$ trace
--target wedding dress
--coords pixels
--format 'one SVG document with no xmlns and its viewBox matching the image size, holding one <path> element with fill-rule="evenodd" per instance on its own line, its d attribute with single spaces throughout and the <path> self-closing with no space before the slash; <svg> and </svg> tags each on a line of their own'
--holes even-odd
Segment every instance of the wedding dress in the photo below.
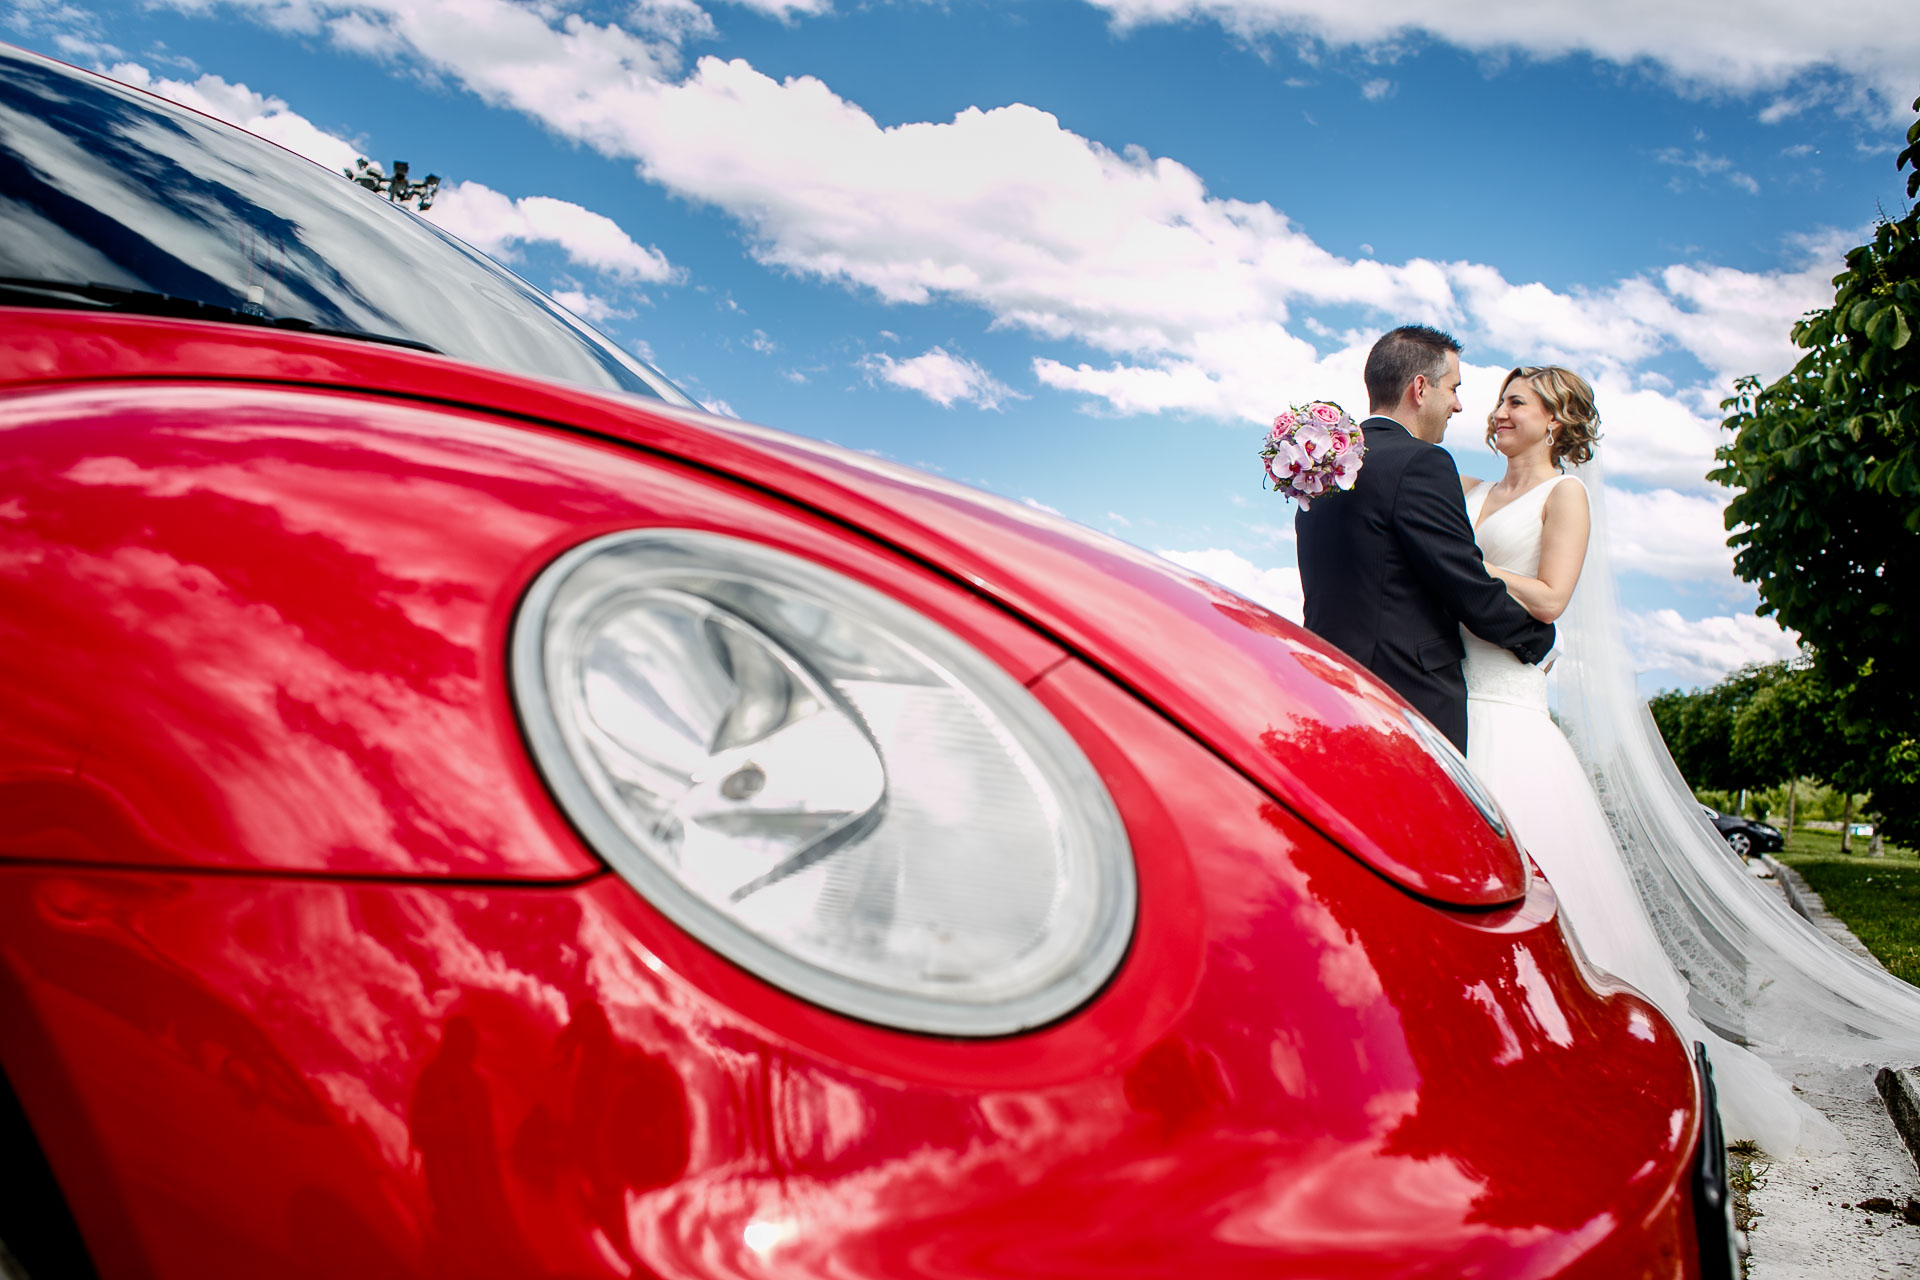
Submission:
<svg viewBox="0 0 1920 1280">
<path fill-rule="evenodd" d="M 1836 945 L 1788 906 L 1768 883 L 1753 878 L 1701 813 L 1651 718 L 1627 653 L 1609 552 L 1606 491 L 1597 462 L 1577 469 L 1588 493 L 1594 528 L 1580 585 L 1558 625 L 1564 653 L 1553 670 L 1557 713 L 1605 813 L 1615 846 L 1665 951 L 1690 985 L 1690 1008 L 1711 1026 L 1763 1053 L 1775 1066 L 1816 1083 L 1833 1070 L 1920 1063 L 1920 989 Z"/>
<path fill-rule="evenodd" d="M 1684 1040 L 1705 1042 L 1713 1065 L 1724 1124 L 1731 1140 L 1750 1139 L 1780 1157 L 1802 1145 L 1830 1145 L 1831 1129 L 1767 1064 L 1710 1029 L 1691 1009 L 1689 984 L 1671 961 L 1642 902 L 1584 766 L 1549 713 L 1546 672 L 1463 630 L 1468 698 L 1468 759 L 1473 772 L 1493 791 L 1519 839 L 1557 892 L 1562 917 L 1591 964 L 1628 982 L 1667 1015 Z M 1580 480 L 1557 475 L 1480 520 L 1493 485 L 1484 482 L 1467 494 L 1467 511 L 1486 562 L 1528 577 L 1538 576 L 1544 504 L 1555 486 Z"/>
</svg>

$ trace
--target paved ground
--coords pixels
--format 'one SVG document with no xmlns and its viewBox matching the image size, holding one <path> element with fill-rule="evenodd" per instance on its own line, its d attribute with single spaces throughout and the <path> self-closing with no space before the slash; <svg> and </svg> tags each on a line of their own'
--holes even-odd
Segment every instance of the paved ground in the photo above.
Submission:
<svg viewBox="0 0 1920 1280">
<path fill-rule="evenodd" d="M 1806 1100 L 1833 1120 L 1848 1142 L 1839 1154 L 1793 1157 L 1755 1166 L 1759 1181 L 1748 1197 L 1755 1217 L 1750 1230 L 1749 1280 L 1920 1280 L 1920 1226 L 1907 1224 L 1900 1211 L 1911 1196 L 1920 1196 L 1920 1175 L 1894 1130 L 1874 1085 L 1872 1069 L 1816 1069 L 1788 1075 Z M 1891 1202 L 1894 1212 L 1875 1212 L 1854 1207 L 1879 1197 Z"/>
<path fill-rule="evenodd" d="M 1749 1280 L 1920 1280 L 1920 1225 L 1909 1225 L 1901 1212 L 1910 1197 L 1920 1197 L 1920 1171 L 1896 1132 L 1873 1082 L 1874 1068 L 1837 1069 L 1824 1065 L 1775 1063 L 1807 1101 L 1830 1118 L 1845 1138 L 1845 1149 L 1832 1155 L 1802 1155 L 1755 1165 L 1758 1183 L 1748 1197 L 1755 1217 L 1750 1230 Z M 1795 906 L 1844 947 L 1864 953 L 1864 949 L 1793 871 L 1775 864 Z M 1855 1207 L 1876 1198 L 1891 1202 L 1893 1212 L 1878 1212 Z"/>
</svg>

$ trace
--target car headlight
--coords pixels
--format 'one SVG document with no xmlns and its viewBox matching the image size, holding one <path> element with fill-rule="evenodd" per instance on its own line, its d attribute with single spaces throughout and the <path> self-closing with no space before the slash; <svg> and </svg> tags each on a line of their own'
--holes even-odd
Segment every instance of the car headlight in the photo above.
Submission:
<svg viewBox="0 0 1920 1280">
<path fill-rule="evenodd" d="M 806 560 L 737 538 L 680 529 L 611 534 L 571 550 L 538 576 L 515 619 L 511 654 L 514 696 L 537 763 L 566 813 L 598 853 L 669 918 L 724 956 L 794 994 L 855 1017 L 905 1029 L 965 1036 L 1003 1035 L 1047 1022 L 1077 1007 L 1106 981 L 1125 953 L 1135 915 L 1136 883 L 1129 845 L 1111 797 L 1078 746 L 1024 688 L 955 635 L 883 594 Z"/>
</svg>

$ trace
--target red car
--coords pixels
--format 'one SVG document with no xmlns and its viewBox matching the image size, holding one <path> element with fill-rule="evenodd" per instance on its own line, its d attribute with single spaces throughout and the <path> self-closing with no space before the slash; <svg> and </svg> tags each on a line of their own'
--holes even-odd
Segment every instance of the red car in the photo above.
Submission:
<svg viewBox="0 0 1920 1280">
<path fill-rule="evenodd" d="M 1500 816 L 1437 733 L 1338 653 L 1252 603 L 1089 531 L 899 467 L 700 413 L 663 381 L 490 261 L 343 179 L 193 112 L 28 54 L 0 50 L 0 1120 L 15 1195 L 0 1200 L 0 1236 L 30 1275 L 715 1277 L 1714 1277 L 1728 1275 L 1730 1235 L 1711 1082 L 1657 1011 L 1585 966 Z"/>
</svg>

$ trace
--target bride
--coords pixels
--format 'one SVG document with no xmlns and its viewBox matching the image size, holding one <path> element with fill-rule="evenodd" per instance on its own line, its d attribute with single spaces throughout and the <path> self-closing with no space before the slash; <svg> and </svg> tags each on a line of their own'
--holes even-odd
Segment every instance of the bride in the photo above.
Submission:
<svg viewBox="0 0 1920 1280">
<path fill-rule="evenodd" d="M 1752 1139 L 1769 1151 L 1785 1156 L 1813 1132 L 1827 1133 L 1827 1122 L 1793 1096 L 1787 1084 L 1758 1058 L 1708 1028 L 1689 1005 L 1690 988 L 1662 945 L 1581 761 L 1548 713 L 1547 673 L 1465 630 L 1469 765 L 1496 795 L 1525 847 L 1555 888 L 1567 926 L 1592 964 L 1627 981 L 1661 1008 L 1684 1038 L 1706 1043 L 1730 1139 Z M 1585 485 L 1562 468 L 1591 461 L 1598 439 L 1593 391 L 1584 378 L 1551 366 L 1517 368 L 1508 374 L 1488 421 L 1487 440 L 1506 459 L 1506 473 L 1497 483 L 1462 477 L 1466 508 L 1488 568 L 1529 612 L 1543 621 L 1557 621 L 1570 606 L 1587 557 L 1594 512 Z"/>
</svg>

